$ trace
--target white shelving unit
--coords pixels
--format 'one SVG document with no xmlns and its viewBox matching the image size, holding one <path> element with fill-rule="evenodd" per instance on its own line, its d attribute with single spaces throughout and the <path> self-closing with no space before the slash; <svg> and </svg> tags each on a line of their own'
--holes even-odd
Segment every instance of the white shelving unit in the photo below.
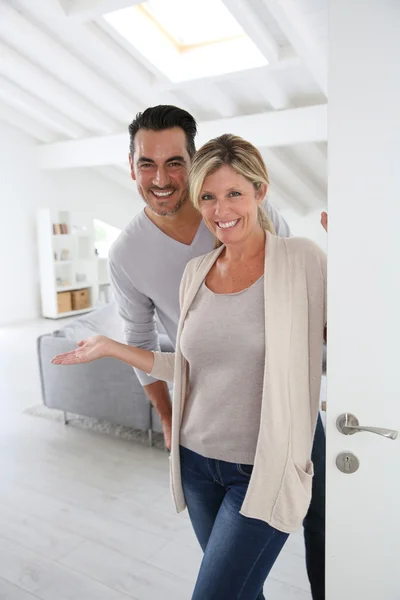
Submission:
<svg viewBox="0 0 400 600">
<path fill-rule="evenodd" d="M 59 210 L 39 209 L 37 216 L 37 226 L 42 315 L 47 318 L 56 319 L 88 312 L 106 303 L 110 295 L 109 291 L 108 258 L 99 258 L 95 252 L 95 235 L 92 218 L 85 214 Z M 89 308 L 59 313 L 57 293 L 88 289 L 90 304 Z M 62 224 L 67 233 L 54 233 L 54 226 Z"/>
</svg>

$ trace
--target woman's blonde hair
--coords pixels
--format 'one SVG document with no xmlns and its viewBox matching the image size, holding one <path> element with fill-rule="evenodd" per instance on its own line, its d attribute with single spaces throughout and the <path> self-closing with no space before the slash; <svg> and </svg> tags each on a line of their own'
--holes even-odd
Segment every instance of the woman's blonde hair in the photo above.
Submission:
<svg viewBox="0 0 400 600">
<path fill-rule="evenodd" d="M 189 173 L 189 185 L 190 197 L 195 207 L 200 211 L 200 194 L 205 178 L 215 172 L 224 165 L 228 165 L 235 171 L 253 184 L 257 191 L 263 183 L 269 186 L 269 181 L 267 169 L 259 150 L 249 142 L 232 134 L 225 134 L 209 141 L 196 152 Z M 258 207 L 258 219 L 262 229 L 275 234 L 274 226 L 262 207 Z M 214 247 L 219 247 L 222 243 L 217 239 Z"/>
</svg>

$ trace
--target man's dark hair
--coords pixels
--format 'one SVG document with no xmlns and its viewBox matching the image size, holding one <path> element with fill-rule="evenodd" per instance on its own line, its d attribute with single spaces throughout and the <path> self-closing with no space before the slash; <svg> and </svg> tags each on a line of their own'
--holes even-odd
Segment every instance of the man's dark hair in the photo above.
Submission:
<svg viewBox="0 0 400 600">
<path fill-rule="evenodd" d="M 197 133 L 197 125 L 194 117 L 184 110 L 174 106 L 168 105 L 158 105 L 160 106 L 151 107 L 142 112 L 137 114 L 136 117 L 129 126 L 130 144 L 130 153 L 133 158 L 134 151 L 134 142 L 137 132 L 142 129 L 146 130 L 159 131 L 176 127 L 180 127 L 184 132 L 186 137 L 188 154 L 192 157 L 195 152 L 195 144 L 194 139 Z"/>
</svg>

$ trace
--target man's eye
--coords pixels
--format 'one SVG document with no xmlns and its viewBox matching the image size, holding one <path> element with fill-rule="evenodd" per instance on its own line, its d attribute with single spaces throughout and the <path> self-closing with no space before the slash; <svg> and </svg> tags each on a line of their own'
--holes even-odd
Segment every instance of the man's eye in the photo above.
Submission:
<svg viewBox="0 0 400 600">
<path fill-rule="evenodd" d="M 152 164 L 150 163 L 141 163 L 140 166 L 140 168 L 148 168 L 152 167 Z"/>
<path fill-rule="evenodd" d="M 179 167 L 183 165 L 179 162 L 171 162 L 173 163 L 169 163 L 169 166 L 175 167 Z"/>
</svg>

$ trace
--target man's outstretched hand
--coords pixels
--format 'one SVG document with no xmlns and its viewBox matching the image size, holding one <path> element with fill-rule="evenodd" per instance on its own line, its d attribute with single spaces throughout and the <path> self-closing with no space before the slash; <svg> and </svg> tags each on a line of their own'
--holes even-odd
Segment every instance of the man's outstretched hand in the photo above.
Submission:
<svg viewBox="0 0 400 600">
<path fill-rule="evenodd" d="M 328 229 L 328 216 L 327 212 L 322 212 L 321 215 L 321 224 L 327 233 Z"/>
</svg>

